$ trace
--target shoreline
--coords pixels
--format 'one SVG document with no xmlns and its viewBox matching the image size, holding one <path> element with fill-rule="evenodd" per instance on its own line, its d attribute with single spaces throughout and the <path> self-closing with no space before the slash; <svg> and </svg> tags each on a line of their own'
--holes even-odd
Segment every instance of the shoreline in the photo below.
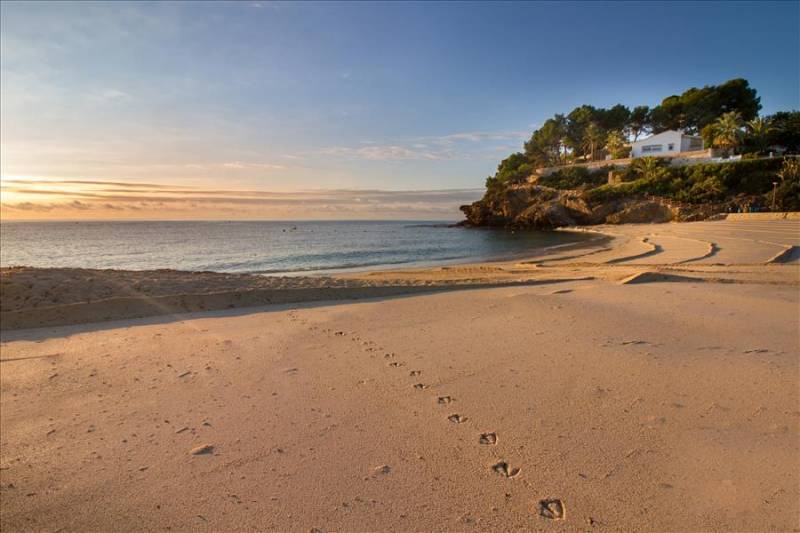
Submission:
<svg viewBox="0 0 800 533">
<path fill-rule="evenodd" d="M 341 264 L 325 266 L 324 260 L 313 266 L 305 266 L 302 260 L 286 267 L 258 268 L 259 263 L 254 261 L 246 271 L 241 265 L 234 270 L 227 270 L 221 257 L 216 259 L 218 270 L 213 265 L 184 268 L 175 258 L 153 257 L 148 262 L 156 266 L 149 267 L 124 259 L 94 267 L 98 261 L 81 261 L 80 256 L 73 252 L 70 260 L 60 262 L 65 264 L 47 264 L 40 258 L 29 259 L 29 264 L 22 260 L 11 262 L 5 258 L 9 255 L 19 258 L 19 254 L 5 254 L 0 269 L 14 268 L 120 270 L 135 272 L 170 270 L 186 272 L 211 272 L 236 275 L 256 275 L 278 277 L 331 276 L 342 274 L 400 268 L 416 268 L 510 260 L 532 256 L 557 246 L 579 244 L 588 240 L 581 232 L 566 232 L 554 230 L 528 230 L 519 232 L 534 235 L 534 242 L 519 242 L 512 245 L 510 250 L 483 250 L 480 242 L 466 243 L 474 248 L 440 250 L 438 258 L 426 259 L 424 254 L 413 249 L 393 260 L 379 254 L 376 258 L 369 249 L 358 250 L 359 257 L 334 261 Z M 499 228 L 463 228 L 455 225 L 411 224 L 402 223 L 402 227 L 420 227 L 434 229 L 458 230 L 475 234 L 474 229 L 481 229 L 485 232 L 502 234 L 515 233 Z M 379 224 L 395 225 L 394 221 L 375 221 Z M 551 244 L 546 242 L 554 239 L 557 243 Z M 435 233 L 432 241 L 438 242 Z M 150 221 L 141 221 L 148 224 L 155 223 Z M 539 236 L 544 242 L 537 242 Z M 385 259 L 389 262 L 376 262 Z"/>
<path fill-rule="evenodd" d="M 598 238 L 589 238 L 585 240 L 556 244 L 526 251 L 509 252 L 492 256 L 482 257 L 478 256 L 461 258 L 374 265 L 363 267 L 359 266 L 341 269 L 320 270 L 312 271 L 296 271 L 271 273 L 267 274 L 257 272 L 245 273 L 253 275 L 293 277 L 297 276 L 330 277 L 352 274 L 362 274 L 401 269 L 405 270 L 422 269 L 431 269 L 441 267 L 460 266 L 528 260 L 544 255 L 554 250 L 565 248 L 580 248 L 589 246 L 596 241 L 610 236 L 596 231 Z M 517 230 L 537 232 L 547 231 L 563 233 L 568 232 L 579 234 L 585 232 L 575 228 L 559 228 L 552 230 Z M 484 228 L 493 231 L 504 231 L 499 228 Z M 470 230 L 481 229 L 483 228 L 464 228 Z"/>
<path fill-rule="evenodd" d="M 486 260 L 416 266 L 383 267 L 317 275 L 301 274 L 291 276 L 178 271 L 166 269 L 141 271 L 11 267 L 1 269 L 3 294 L 0 309 L 0 329 L 5 331 L 35 327 L 49 327 L 142 317 L 290 303 L 367 299 L 416 293 L 505 286 L 510 284 L 539 283 L 591 277 L 616 282 L 635 275 L 658 272 L 671 277 L 720 282 L 760 282 L 794 285 L 800 284 L 795 268 L 752 271 L 753 266 L 797 262 L 797 244 L 791 236 L 797 222 L 729 222 L 720 221 L 659 225 L 632 225 L 559 230 L 597 234 L 594 238 Z M 735 253 L 742 243 L 722 234 L 722 246 L 710 241 L 715 230 L 733 225 L 746 231 L 748 224 L 763 224 L 778 228 L 778 239 L 785 238 L 786 244 L 753 239 L 748 261 L 736 254 L 723 263 L 717 260 L 731 248 Z M 710 233 L 710 238 L 678 235 L 693 228 Z M 688 266 L 705 266 L 702 273 Z M 737 268 L 751 271 L 731 272 Z"/>
</svg>

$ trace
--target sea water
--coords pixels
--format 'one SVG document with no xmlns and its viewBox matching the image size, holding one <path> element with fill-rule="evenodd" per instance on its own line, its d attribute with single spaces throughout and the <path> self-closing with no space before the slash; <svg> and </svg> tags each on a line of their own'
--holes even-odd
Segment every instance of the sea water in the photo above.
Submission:
<svg viewBox="0 0 800 533">
<path fill-rule="evenodd" d="M 418 266 L 532 255 L 547 248 L 583 241 L 589 237 L 581 233 L 471 229 L 433 222 L 363 221 L 218 221 L 30 222 L 4 221 L 0 226 L 0 266 L 104 268 L 143 270 L 167 268 L 181 270 L 271 274 L 321 273 L 385 267 Z"/>
</svg>

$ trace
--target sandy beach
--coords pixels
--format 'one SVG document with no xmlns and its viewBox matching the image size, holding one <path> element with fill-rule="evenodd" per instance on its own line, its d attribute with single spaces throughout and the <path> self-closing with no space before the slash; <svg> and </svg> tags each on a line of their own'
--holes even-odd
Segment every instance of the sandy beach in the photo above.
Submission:
<svg viewBox="0 0 800 533">
<path fill-rule="evenodd" d="M 2 321 L 0 469 L 0 517 L 5 531 L 203 530 L 354 531 L 576 530 L 643 531 L 790 531 L 800 529 L 800 341 L 797 328 L 800 309 L 800 220 L 724 220 L 699 223 L 597 227 L 597 240 L 520 260 L 356 273 L 324 278 L 274 278 L 206 273 L 7 269 L 2 272 Z"/>
</svg>

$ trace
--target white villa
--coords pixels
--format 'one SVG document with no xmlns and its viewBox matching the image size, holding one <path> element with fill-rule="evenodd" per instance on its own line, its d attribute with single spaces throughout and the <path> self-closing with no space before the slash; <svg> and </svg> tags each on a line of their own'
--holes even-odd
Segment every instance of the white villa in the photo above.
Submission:
<svg viewBox="0 0 800 533">
<path fill-rule="evenodd" d="M 689 152 L 700 151 L 704 149 L 703 139 L 699 136 L 688 135 L 679 130 L 668 130 L 641 140 L 631 143 L 631 158 L 654 156 L 661 156 L 676 155 L 681 152 Z"/>
<path fill-rule="evenodd" d="M 740 159 L 741 157 L 723 159 L 716 157 L 711 149 L 705 149 L 702 137 L 687 134 L 678 130 L 668 130 L 641 140 L 631 143 L 631 152 L 629 158 L 611 159 L 610 155 L 604 160 L 580 162 L 573 162 L 567 166 L 574 167 L 582 167 L 592 171 L 604 168 L 620 169 L 629 166 L 635 158 L 648 157 L 662 157 L 668 159 L 671 166 L 680 166 L 700 164 L 710 162 L 729 162 Z M 559 166 L 538 168 L 529 180 L 534 184 L 539 177 L 547 176 L 564 168 L 564 164 Z M 614 183 L 613 172 L 609 172 L 609 183 Z"/>
</svg>

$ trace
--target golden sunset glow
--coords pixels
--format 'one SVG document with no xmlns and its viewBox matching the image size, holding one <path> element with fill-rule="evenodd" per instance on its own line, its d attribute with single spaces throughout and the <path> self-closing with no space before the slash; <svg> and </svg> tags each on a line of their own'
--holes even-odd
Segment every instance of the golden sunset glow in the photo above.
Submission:
<svg viewBox="0 0 800 533">
<path fill-rule="evenodd" d="M 480 190 L 464 189 L 429 191 L 332 190 L 311 190 L 291 192 L 206 188 L 150 183 L 122 182 L 91 180 L 58 180 L 20 177 L 2 180 L 0 216 L 5 220 L 68 219 L 292 219 L 306 218 L 327 219 L 353 219 L 383 217 L 390 219 L 437 219 L 446 217 L 452 213 L 453 205 L 472 201 L 480 195 Z"/>
</svg>

